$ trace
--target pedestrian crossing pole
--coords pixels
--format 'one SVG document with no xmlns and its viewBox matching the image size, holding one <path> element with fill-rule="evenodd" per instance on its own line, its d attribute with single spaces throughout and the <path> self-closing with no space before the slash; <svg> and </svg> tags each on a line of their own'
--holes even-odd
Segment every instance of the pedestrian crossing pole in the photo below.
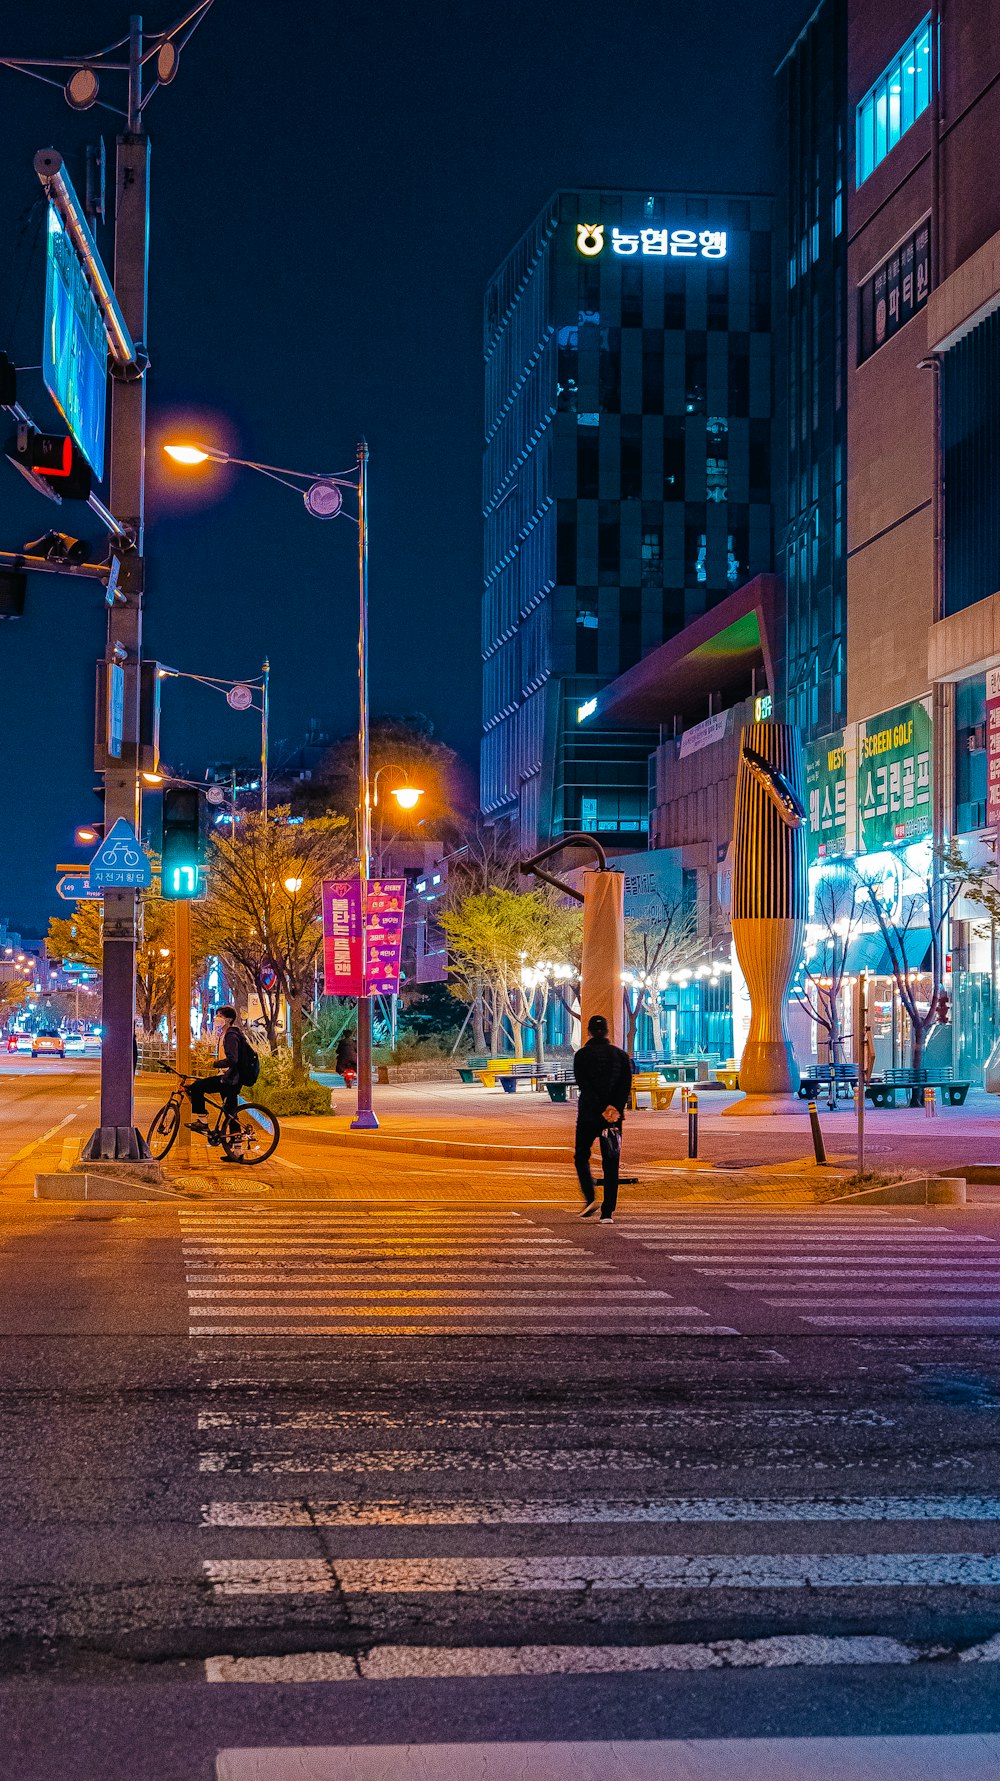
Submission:
<svg viewBox="0 0 1000 1781">
<path fill-rule="evenodd" d="M 188 1077 L 191 1073 L 191 1010 L 192 988 L 191 955 L 191 904 L 189 899 L 184 898 L 175 902 L 174 994 L 176 1038 L 176 1069 Z M 182 1164 L 189 1164 L 191 1156 L 191 1134 L 187 1110 L 182 1108 L 182 1116 L 177 1138 L 177 1157 Z"/>
<path fill-rule="evenodd" d="M 856 1107 L 857 1115 L 857 1172 L 860 1177 L 865 1174 L 865 1049 L 866 1011 L 866 973 L 859 969 L 855 997 L 855 1054 L 857 1069 Z"/>
</svg>

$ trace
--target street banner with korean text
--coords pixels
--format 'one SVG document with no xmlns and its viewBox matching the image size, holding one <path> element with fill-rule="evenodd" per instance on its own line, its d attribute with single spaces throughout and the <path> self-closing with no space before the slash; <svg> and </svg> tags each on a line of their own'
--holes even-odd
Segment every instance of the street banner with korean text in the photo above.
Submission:
<svg viewBox="0 0 1000 1781">
<path fill-rule="evenodd" d="M 389 995 L 399 993 L 406 884 L 405 878 L 367 880 L 364 905 L 365 971 L 367 993 Z"/>
<path fill-rule="evenodd" d="M 360 879 L 323 881 L 322 888 L 324 971 L 324 991 L 327 995 L 356 996 L 363 994 L 362 898 Z"/>
<path fill-rule="evenodd" d="M 987 764 L 987 804 L 986 821 L 989 826 L 1000 829 L 1000 669 L 990 669 L 986 675 L 986 742 Z"/>
<path fill-rule="evenodd" d="M 808 859 L 810 864 L 852 852 L 853 837 L 849 832 L 849 769 L 847 732 L 840 729 L 805 747 L 805 782 L 808 812 Z"/>
<path fill-rule="evenodd" d="M 916 700 L 858 724 L 857 742 L 857 851 L 872 853 L 927 835 L 932 827 L 931 777 L 932 729 L 929 700 Z"/>
</svg>

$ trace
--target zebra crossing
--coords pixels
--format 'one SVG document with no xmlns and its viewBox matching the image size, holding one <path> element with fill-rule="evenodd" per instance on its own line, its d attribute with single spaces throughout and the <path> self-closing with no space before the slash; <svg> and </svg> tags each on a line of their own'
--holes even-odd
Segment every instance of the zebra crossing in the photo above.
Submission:
<svg viewBox="0 0 1000 1781">
<path fill-rule="evenodd" d="M 774 1311 L 788 1314 L 815 1330 L 903 1332 L 1000 1332 L 1000 1244 L 991 1236 L 877 1210 L 756 1211 L 707 1208 L 638 1216 L 621 1222 L 620 1237 L 662 1261 L 689 1269 L 708 1283 L 755 1298 Z"/>
<path fill-rule="evenodd" d="M 989 1490 L 900 1491 L 908 1459 L 893 1421 L 862 1406 L 806 1410 L 774 1401 L 732 1403 L 731 1434 L 741 1466 L 773 1482 L 776 1457 L 796 1480 L 829 1461 L 829 1435 L 844 1463 L 823 1492 L 699 1494 L 665 1489 L 669 1457 L 680 1441 L 718 1443 L 715 1414 L 699 1403 L 525 1409 L 515 1405 L 358 1409 L 291 1406 L 260 1383 L 249 1400 L 213 1401 L 198 1413 L 205 1585 L 228 1626 L 294 1626 L 298 1643 L 282 1654 L 240 1655 L 246 1640 L 204 1662 L 210 1684 L 379 1683 L 417 1679 L 621 1674 L 805 1666 L 911 1665 L 948 1656 L 970 1665 L 1000 1663 L 1000 1496 Z M 956 1610 L 964 1590 L 976 1596 L 976 1636 L 942 1642 L 941 1626 Z M 727 1482 L 735 1462 L 728 1449 L 718 1468 Z M 853 1630 L 829 1630 L 846 1613 Z"/>
<path fill-rule="evenodd" d="M 624 1270 L 621 1266 L 518 1212 L 486 1212 L 457 1209 L 358 1211 L 343 1208 L 240 1207 L 184 1207 L 180 1215 L 191 1336 L 198 1339 L 374 1335 L 579 1334 L 599 1328 L 605 1334 L 734 1335 L 735 1330 L 717 1323 L 701 1308 Z"/>
</svg>

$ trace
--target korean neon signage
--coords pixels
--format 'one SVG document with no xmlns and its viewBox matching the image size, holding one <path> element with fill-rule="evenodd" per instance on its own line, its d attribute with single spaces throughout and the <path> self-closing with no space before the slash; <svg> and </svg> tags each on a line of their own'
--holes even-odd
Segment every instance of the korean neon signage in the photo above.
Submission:
<svg viewBox="0 0 1000 1781">
<path fill-rule="evenodd" d="M 618 257 L 655 257 L 721 259 L 728 254 L 727 234 L 726 230 L 678 228 L 644 228 L 631 232 L 612 226 L 608 243 L 606 225 L 599 223 L 578 223 L 576 227 L 576 250 L 584 257 L 596 257 L 602 254 L 608 244 L 612 254 Z"/>
</svg>

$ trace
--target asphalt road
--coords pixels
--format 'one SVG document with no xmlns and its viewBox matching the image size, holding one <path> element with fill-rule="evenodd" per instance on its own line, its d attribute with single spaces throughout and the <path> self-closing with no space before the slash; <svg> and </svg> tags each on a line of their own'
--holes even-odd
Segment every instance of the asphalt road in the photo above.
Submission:
<svg viewBox="0 0 1000 1781">
<path fill-rule="evenodd" d="M 829 1775 L 997 1773 L 978 1734 L 1000 1735 L 1000 1220 L 989 1210 L 929 1214 L 627 1207 L 609 1231 L 569 1216 L 555 1183 L 505 1206 L 465 1165 L 467 1197 L 409 1204 L 281 1201 L 220 1176 L 228 1197 L 149 1207 L 37 1207 L 8 1200 L 0 1213 L 0 1475 L 7 1537 L 0 1552 L 0 1774 L 18 1781 L 369 1776 L 357 1747 L 463 1745 L 476 1774 L 511 1774 L 501 1746 L 548 1747 L 519 1773 L 559 1774 L 553 1745 L 656 1742 L 648 1775 L 669 1773 L 662 1741 L 693 1740 L 695 1775 L 749 1775 L 734 1766 L 746 1740 L 774 1739 L 767 1773 L 820 1774 L 788 1740 L 806 1738 L 810 1760 L 832 1739 Z M 922 1771 L 910 1748 L 884 1737 L 948 1738 Z M 609 1774 L 599 1753 L 573 1755 L 574 1774 Z M 406 1755 L 386 1758 L 378 1774 L 409 1775 Z"/>
</svg>

